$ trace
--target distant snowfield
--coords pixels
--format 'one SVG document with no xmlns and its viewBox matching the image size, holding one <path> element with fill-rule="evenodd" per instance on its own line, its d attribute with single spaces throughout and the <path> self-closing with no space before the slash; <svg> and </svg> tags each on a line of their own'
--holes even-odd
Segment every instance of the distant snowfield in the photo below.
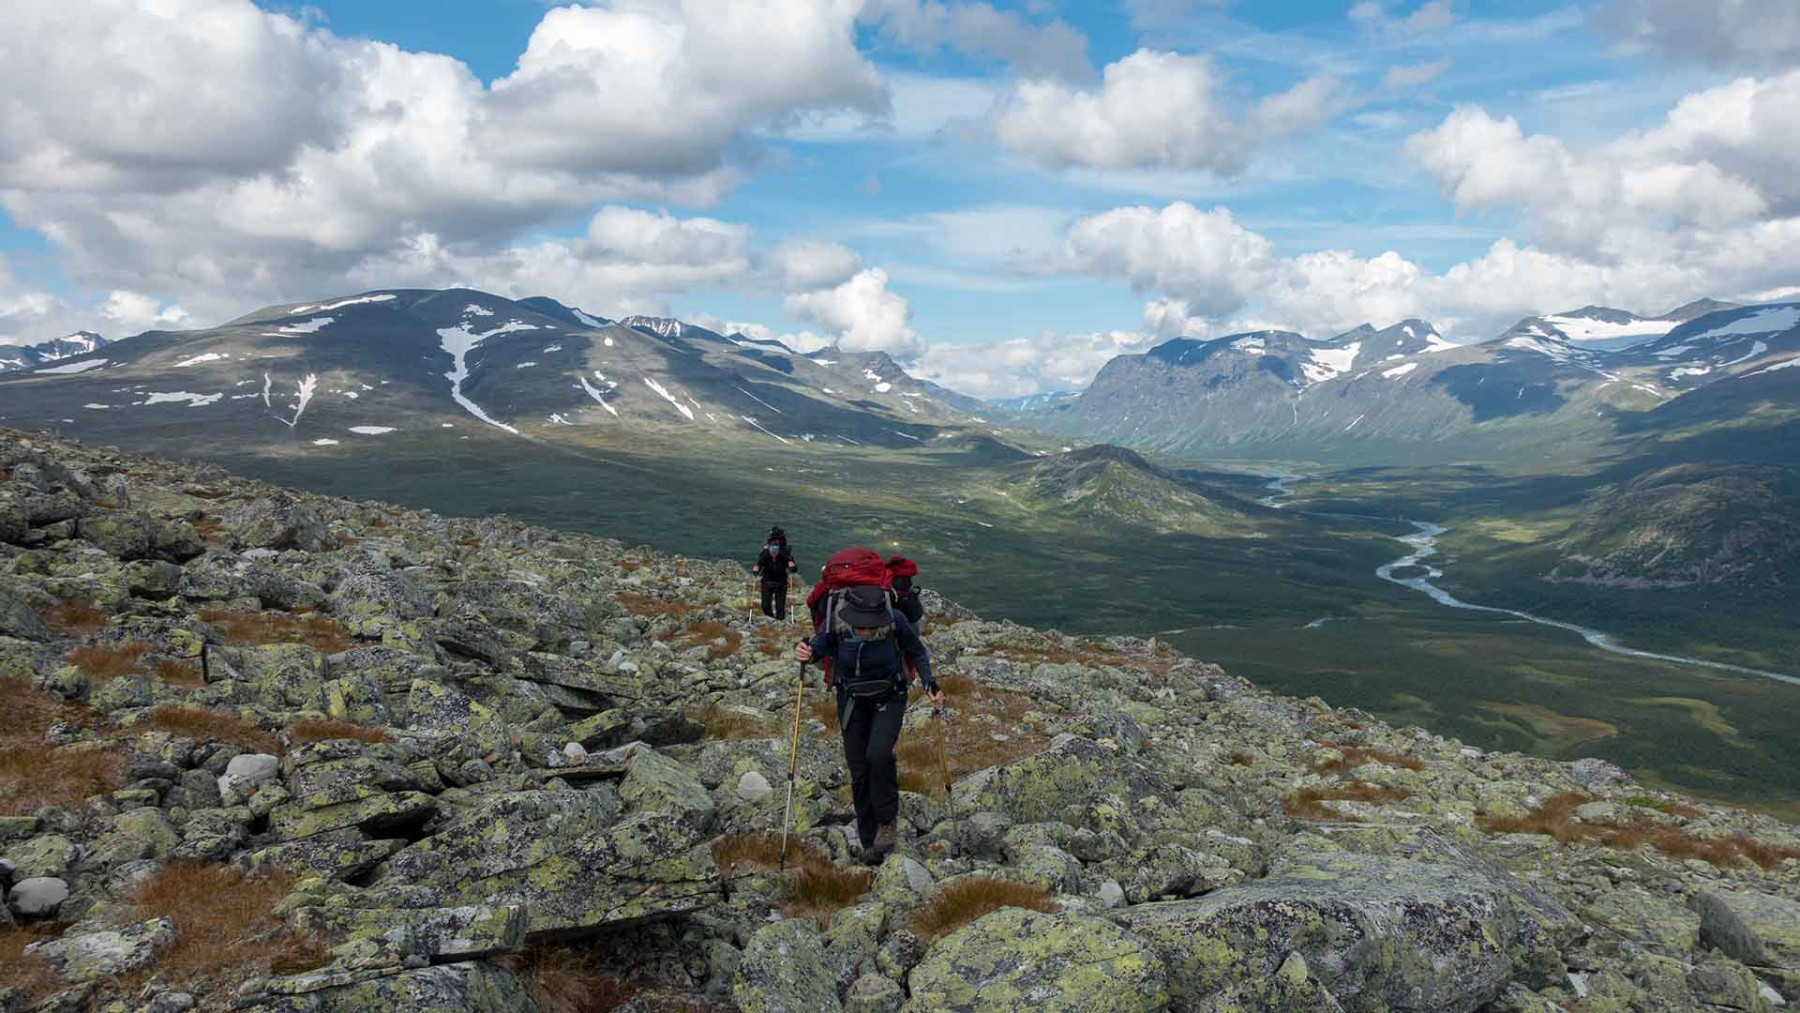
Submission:
<svg viewBox="0 0 1800 1013">
<path fill-rule="evenodd" d="M 671 404 L 690 421 L 696 420 L 693 410 L 682 403 L 671 394 L 666 388 L 653 378 L 643 377 L 644 383 L 652 390 Z"/>
<path fill-rule="evenodd" d="M 604 322 L 578 309 L 573 309 L 572 312 L 581 323 L 593 328 L 599 328 L 607 326 Z M 605 343 L 610 347 L 613 342 L 609 337 Z"/>
<path fill-rule="evenodd" d="M 462 392 L 462 383 L 471 375 L 466 356 L 485 339 L 501 334 L 517 331 L 539 329 L 534 325 L 513 320 L 494 329 L 479 333 L 470 332 L 467 322 L 454 328 L 438 328 L 442 350 L 453 356 L 453 370 L 443 375 L 452 382 L 452 398 L 479 420 L 515 435 L 520 435 L 516 427 L 494 420 Z"/>
<path fill-rule="evenodd" d="M 365 435 L 384 435 L 396 431 L 394 427 L 374 426 L 355 426 L 348 429 L 349 432 Z"/>
<path fill-rule="evenodd" d="M 76 374 L 103 367 L 108 364 L 109 359 L 99 359 L 68 363 L 63 365 L 33 370 L 35 374 Z"/>
<path fill-rule="evenodd" d="M 1788 330 L 1800 322 L 1800 307 L 1790 306 L 1779 306 L 1763 309 L 1725 325 L 1692 336 L 1693 339 L 1742 334 L 1746 335 L 1774 333 Z"/>
<path fill-rule="evenodd" d="M 147 400 L 134 403 L 140 406 L 147 406 L 168 403 L 186 403 L 191 407 L 201 407 L 215 403 L 223 398 L 222 392 L 205 395 L 188 392 L 171 392 L 165 393 L 153 392 L 148 394 Z"/>
<path fill-rule="evenodd" d="M 222 360 L 230 357 L 225 354 L 208 352 L 189 358 L 175 364 L 175 368 L 184 368 L 207 362 Z"/>
<path fill-rule="evenodd" d="M 327 304 L 317 305 L 305 305 L 292 308 L 287 312 L 291 315 L 298 315 L 308 313 L 329 311 L 353 305 L 383 302 L 397 298 L 393 293 L 354 297 Z"/>
<path fill-rule="evenodd" d="M 1630 337 L 1638 337 L 1648 340 L 1663 336 L 1673 329 L 1667 321 L 1649 321 L 1641 320 L 1620 324 L 1582 317 L 1547 316 L 1539 318 L 1556 328 L 1573 341 L 1602 341 Z"/>
<path fill-rule="evenodd" d="M 590 384 L 585 376 L 578 376 L 581 388 L 595 401 L 612 415 L 618 417 L 619 413 L 615 407 L 606 401 L 602 393 Z"/>
<path fill-rule="evenodd" d="M 322 438 L 311 441 L 314 446 L 332 446 L 339 445 L 340 441 L 329 438 Z"/>
<path fill-rule="evenodd" d="M 1383 371 L 1381 375 L 1385 378 L 1390 379 L 1396 379 L 1404 376 L 1412 372 L 1417 369 L 1419 364 L 1416 362 L 1408 363 Z"/>
<path fill-rule="evenodd" d="M 1795 357 L 1745 374 L 1745 376 L 1754 376 L 1800 366 L 1800 357 Z"/>
<path fill-rule="evenodd" d="M 279 333 L 285 335 L 314 333 L 334 322 L 335 317 L 317 317 L 307 321 L 278 328 Z"/>
<path fill-rule="evenodd" d="M 1312 350 L 1309 357 L 1311 361 L 1300 364 L 1303 372 L 1309 382 L 1314 384 L 1324 382 L 1349 371 L 1361 349 L 1361 342 L 1354 342 L 1341 349 L 1333 349 L 1321 348 Z"/>
</svg>

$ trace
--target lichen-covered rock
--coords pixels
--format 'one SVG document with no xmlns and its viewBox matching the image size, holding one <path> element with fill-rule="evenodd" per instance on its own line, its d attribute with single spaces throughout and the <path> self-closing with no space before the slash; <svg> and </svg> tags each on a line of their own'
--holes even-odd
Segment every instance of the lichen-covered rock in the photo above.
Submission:
<svg viewBox="0 0 1800 1013">
<path fill-rule="evenodd" d="M 142 859 L 158 859 L 168 857 L 181 843 L 181 837 L 162 810 L 154 808 L 142 808 L 121 813 L 113 819 L 113 829 L 99 838 L 90 846 L 85 862 L 102 868 Z"/>
<path fill-rule="evenodd" d="M 326 524 L 312 507 L 287 494 L 277 494 L 243 502 L 225 511 L 220 521 L 232 534 L 237 544 L 243 548 L 288 549 L 316 552 L 330 548 L 333 542 Z"/>
<path fill-rule="evenodd" d="M 590 929 L 697 910 L 717 900 L 719 873 L 700 834 L 677 817 L 646 812 L 606 826 L 617 806 L 590 792 L 522 792 L 487 802 L 436 834 L 402 852 L 383 866 L 381 882 L 366 898 L 369 903 L 407 906 L 395 896 L 436 897 L 433 906 L 474 903 L 525 905 L 532 935 Z M 404 889 L 413 886 L 426 887 L 423 892 Z"/>
<path fill-rule="evenodd" d="M 146 558 L 152 553 L 156 544 L 157 521 L 147 515 L 139 512 L 116 511 L 82 518 L 77 524 L 78 535 L 115 558 L 126 561 Z"/>
<path fill-rule="evenodd" d="M 939 941 L 911 973 L 909 1013 L 1087 1013 L 1105 1010 L 1117 1013 L 1156 1013 L 1169 1007 L 1168 975 L 1159 956 L 1133 935 L 1109 922 L 1078 914 L 1048 915 L 1016 908 L 1003 908 Z"/>
<path fill-rule="evenodd" d="M 311 872 L 336 880 L 350 880 L 362 878 L 383 861 L 407 847 L 408 841 L 398 839 L 367 840 L 356 829 L 344 829 L 290 842 L 267 846 L 250 853 L 244 862 L 254 871 L 274 866 L 300 872 Z"/>
<path fill-rule="evenodd" d="M 1289 954 L 1299 952 L 1329 992 L 1349 1011 L 1384 1011 L 1391 1008 L 1470 1011 L 1500 995 L 1509 981 L 1530 965 L 1543 941 L 1543 929 L 1531 907 L 1498 882 L 1455 865 L 1339 852 L 1292 856 L 1268 879 L 1222 889 L 1197 899 L 1148 904 L 1125 909 L 1117 919 L 1157 951 L 1169 965 L 1171 987 L 1179 1003 L 1196 1004 L 1225 989 L 1255 1005 Z"/>
<path fill-rule="evenodd" d="M 431 797 L 415 792 L 387 793 L 354 785 L 347 785 L 316 793 L 276 808 L 270 815 L 270 833 L 279 841 L 297 840 L 355 826 L 376 837 L 399 834 L 422 824 L 437 812 L 438 805 Z"/>
<path fill-rule="evenodd" d="M 25 953 L 41 957 L 67 982 L 84 982 L 127 973 L 150 965 L 159 953 L 174 941 L 176 932 L 173 921 L 168 918 L 158 918 L 118 928 L 69 935 L 28 946 Z"/>
<path fill-rule="evenodd" d="M 955 784 L 957 812 L 993 811 L 1019 823 L 1059 821 L 1100 831 L 1123 825 L 1138 826 L 1142 817 L 1149 816 L 1172 805 L 1174 793 L 1169 784 L 1154 771 L 1121 754 L 1076 735 L 1057 735 L 1049 748 L 1033 756 L 971 775 Z"/>
<path fill-rule="evenodd" d="M 795 919 L 775 922 L 757 931 L 745 946 L 733 986 L 733 1000 L 742 1013 L 826 1013 L 842 1009 L 818 931 L 808 921 Z"/>
<path fill-rule="evenodd" d="M 266 981 L 262 1008 L 288 1013 L 368 1013 L 372 1011 L 405 1010 L 411 1013 L 536 1013 L 538 1008 L 514 973 L 492 961 L 471 961 L 423 967 L 413 970 L 383 969 L 362 975 L 334 974 L 326 971 Z"/>
<path fill-rule="evenodd" d="M 14 876 L 20 879 L 39 877 L 60 877 L 72 867 L 81 853 L 80 846 L 62 834 L 45 834 L 11 846 L 4 854 L 5 860 L 11 864 Z"/>
<path fill-rule="evenodd" d="M 697 831 L 704 831 L 711 825 L 716 805 L 692 769 L 652 749 L 640 749 L 630 759 L 628 772 L 619 789 L 619 796 L 632 811 L 664 813 L 676 817 Z"/>
<path fill-rule="evenodd" d="M 1752 967 L 1766 969 L 1779 983 L 1778 988 L 1789 1000 L 1800 1000 L 1800 902 L 1786 897 L 1749 891 L 1716 889 L 1700 893 L 1695 899 L 1695 906 L 1700 915 L 1700 938 L 1727 955 Z"/>
<path fill-rule="evenodd" d="M 843 1013 L 900 1013 L 907 999 L 906 993 L 899 984 L 884 976 L 877 974 L 866 974 L 856 979 L 843 1001 Z"/>
<path fill-rule="evenodd" d="M 49 633 L 42 618 L 5 579 L 0 579 L 0 636 L 40 642 L 50 640 Z"/>
<path fill-rule="evenodd" d="M 383 909 L 328 907 L 301 907 L 292 921 L 296 929 L 318 932 L 331 942 L 355 939 L 376 941 L 386 950 L 402 958 L 421 957 L 438 964 L 447 958 L 465 960 L 522 950 L 528 921 L 521 906 L 464 905 L 455 907 L 414 909 Z"/>
</svg>

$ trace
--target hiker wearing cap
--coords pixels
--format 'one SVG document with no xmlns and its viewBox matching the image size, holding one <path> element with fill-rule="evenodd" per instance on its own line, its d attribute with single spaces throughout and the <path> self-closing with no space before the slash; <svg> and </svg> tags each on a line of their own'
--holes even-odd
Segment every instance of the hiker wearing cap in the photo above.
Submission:
<svg viewBox="0 0 1800 1013">
<path fill-rule="evenodd" d="M 761 607 L 763 615 L 785 621 L 787 617 L 787 586 L 790 573 L 796 573 L 798 568 L 783 528 L 777 526 L 772 528 L 756 561 L 753 572 L 760 579 Z"/>
<path fill-rule="evenodd" d="M 928 651 L 912 624 L 891 606 L 887 587 L 878 582 L 845 587 L 831 594 L 814 638 L 796 646 L 795 657 L 803 663 L 819 659 L 836 691 L 837 716 L 851 779 L 858 836 L 866 862 L 878 863 L 894 848 L 899 801 L 895 747 L 903 725 L 908 693 L 908 660 L 935 706 L 942 706 L 942 693 L 932 675 Z"/>
</svg>

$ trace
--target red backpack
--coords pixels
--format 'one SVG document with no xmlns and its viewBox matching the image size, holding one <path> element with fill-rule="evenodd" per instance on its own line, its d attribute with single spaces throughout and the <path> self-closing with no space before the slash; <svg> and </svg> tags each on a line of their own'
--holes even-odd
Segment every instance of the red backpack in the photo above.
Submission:
<svg viewBox="0 0 1800 1013">
<path fill-rule="evenodd" d="M 881 587 L 885 591 L 891 589 L 891 573 L 882 557 L 873 550 L 858 546 L 842 550 L 830 556 L 822 569 L 821 576 L 808 595 L 807 603 L 812 616 L 815 635 L 834 609 L 836 593 L 853 586 L 869 585 Z M 818 658 L 817 662 L 828 686 L 831 682 L 831 658 Z"/>
</svg>

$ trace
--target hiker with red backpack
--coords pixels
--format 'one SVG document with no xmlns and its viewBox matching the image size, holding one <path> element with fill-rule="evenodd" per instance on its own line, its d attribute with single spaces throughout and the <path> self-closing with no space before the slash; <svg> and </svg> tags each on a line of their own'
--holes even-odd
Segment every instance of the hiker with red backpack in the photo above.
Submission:
<svg viewBox="0 0 1800 1013">
<path fill-rule="evenodd" d="M 919 593 L 913 582 L 919 571 L 917 563 L 898 555 L 887 557 L 885 565 L 890 577 L 890 599 L 896 608 L 906 617 L 916 630 L 922 628 L 924 609 Z"/>
<path fill-rule="evenodd" d="M 802 663 L 818 660 L 829 686 L 836 690 L 836 713 L 851 779 L 858 836 L 866 863 L 879 864 L 894 847 L 899 798 L 895 749 L 907 708 L 909 669 L 914 669 L 934 707 L 942 707 L 943 695 L 931 673 L 929 653 L 912 622 L 890 600 L 891 575 L 882 558 L 870 549 L 857 547 L 832 555 L 808 602 L 815 618 L 815 636 L 796 646 L 795 657 Z"/>
</svg>

